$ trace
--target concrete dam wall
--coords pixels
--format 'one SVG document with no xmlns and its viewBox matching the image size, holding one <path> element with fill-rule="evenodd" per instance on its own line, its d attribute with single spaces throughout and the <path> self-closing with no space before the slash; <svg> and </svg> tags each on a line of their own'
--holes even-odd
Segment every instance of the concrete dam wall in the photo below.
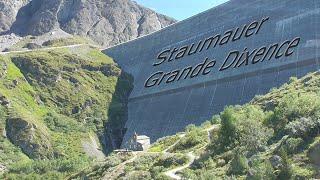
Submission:
<svg viewBox="0 0 320 180">
<path fill-rule="evenodd" d="M 136 132 L 151 137 L 151 141 L 181 131 L 189 124 L 200 124 L 222 111 L 226 105 L 244 104 L 250 101 L 255 95 L 264 94 L 274 87 L 278 87 L 286 82 L 293 76 L 299 77 L 319 69 L 320 57 L 320 0 L 231 0 L 226 3 L 149 35 L 102 51 L 113 58 L 121 67 L 125 71 L 133 75 L 134 79 L 134 88 L 129 99 L 127 129 L 124 139 L 123 144 Z"/>
</svg>

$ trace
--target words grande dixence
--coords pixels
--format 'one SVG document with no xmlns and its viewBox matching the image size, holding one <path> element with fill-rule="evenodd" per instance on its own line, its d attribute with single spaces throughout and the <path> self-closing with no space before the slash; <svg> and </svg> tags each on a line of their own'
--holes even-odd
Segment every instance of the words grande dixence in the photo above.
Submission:
<svg viewBox="0 0 320 180">
<path fill-rule="evenodd" d="M 157 66 L 180 59 L 186 56 L 190 56 L 211 48 L 215 48 L 232 42 L 258 34 L 263 26 L 269 19 L 268 17 L 262 19 L 259 21 L 255 21 L 249 24 L 246 24 L 241 27 L 226 31 L 224 34 L 218 34 L 199 41 L 199 42 L 177 48 L 167 49 L 159 53 L 157 57 L 158 61 L 153 64 L 153 66 Z M 229 52 L 218 71 L 223 71 L 232 67 L 237 68 L 251 64 L 256 64 L 273 58 L 277 59 L 290 56 L 294 53 L 294 49 L 299 45 L 301 39 L 298 37 L 291 40 L 287 40 L 283 42 L 266 45 L 249 51 L 247 47 L 242 51 L 237 50 Z M 194 66 L 188 66 L 184 68 L 175 70 L 168 72 L 159 71 L 151 75 L 145 82 L 145 88 L 149 88 L 163 84 L 170 84 L 185 79 L 191 79 L 203 75 L 208 75 L 216 64 L 216 60 L 211 60 L 207 57 L 204 61 Z"/>
</svg>

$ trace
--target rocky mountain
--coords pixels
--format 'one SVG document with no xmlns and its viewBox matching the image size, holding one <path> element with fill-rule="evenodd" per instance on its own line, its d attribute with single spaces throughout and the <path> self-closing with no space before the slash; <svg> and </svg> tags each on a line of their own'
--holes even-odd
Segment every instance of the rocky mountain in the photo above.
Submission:
<svg viewBox="0 0 320 180">
<path fill-rule="evenodd" d="M 129 0 L 14 0 L 10 1 L 6 0 L 0 0 L 0 33 L 14 33 L 22 36 L 29 35 L 38 36 L 46 33 L 55 31 L 60 29 L 72 35 L 79 35 L 83 37 L 88 37 L 100 45 L 105 47 L 114 45 L 120 43 L 151 33 L 175 22 L 175 20 L 166 16 L 157 13 L 150 9 L 140 6 L 136 2 Z"/>
<path fill-rule="evenodd" d="M 14 22 L 16 20 L 16 16 L 18 13 L 19 9 L 29 3 L 30 0 L 12 0 L 14 1 L 8 0 L 1 0 L 0 3 L 0 33 L 6 32 L 6 31 L 10 30 L 11 26 Z"/>
</svg>

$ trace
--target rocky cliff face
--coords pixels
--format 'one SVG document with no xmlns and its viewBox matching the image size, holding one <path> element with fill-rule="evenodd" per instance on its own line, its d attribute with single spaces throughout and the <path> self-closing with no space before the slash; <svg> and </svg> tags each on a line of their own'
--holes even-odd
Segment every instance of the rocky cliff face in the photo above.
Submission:
<svg viewBox="0 0 320 180">
<path fill-rule="evenodd" d="M 11 29 L 11 31 L 21 35 L 32 35 L 36 36 L 56 30 L 61 29 L 66 32 L 75 35 L 79 35 L 83 37 L 88 37 L 102 46 L 110 46 L 136 38 L 140 36 L 148 34 L 171 24 L 175 22 L 175 20 L 143 7 L 132 1 L 128 0 L 40 0 L 25 1 L 17 0 L 8 2 L 1 0 L 0 5 L 1 12 L 0 17 L 0 33 Z"/>
<path fill-rule="evenodd" d="M 26 5 L 31 0 L 0 0 L 0 33 L 6 32 L 6 31 L 10 30 L 11 27 L 13 23 L 16 19 L 15 19 L 20 8 Z"/>
</svg>

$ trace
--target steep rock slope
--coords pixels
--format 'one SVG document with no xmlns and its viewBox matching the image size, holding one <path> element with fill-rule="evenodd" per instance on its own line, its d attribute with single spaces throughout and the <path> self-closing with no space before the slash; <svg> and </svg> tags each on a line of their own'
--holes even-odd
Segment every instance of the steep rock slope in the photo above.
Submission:
<svg viewBox="0 0 320 180">
<path fill-rule="evenodd" d="M 20 8 L 30 2 L 30 0 L 1 0 L 0 3 L 0 33 L 8 31 L 15 20 L 15 19 Z"/>
<path fill-rule="evenodd" d="M 36 36 L 56 30 L 61 29 L 68 33 L 75 35 L 79 35 L 83 37 L 88 37 L 103 46 L 110 46 L 142 36 L 158 30 L 175 22 L 175 20 L 143 7 L 132 1 L 128 0 L 89 0 L 85 1 L 81 0 L 33 0 L 29 3 L 20 9 L 17 15 L 16 20 L 11 27 L 11 31 L 21 35 L 32 35 Z M 14 20 L 16 8 L 10 9 L 8 6 L 12 3 L 2 3 L 5 8 L 9 9 L 10 18 L 6 16 L 1 16 L 1 23 L 7 25 L 3 28 L 0 31 L 8 30 L 11 23 L 6 23 L 7 21 L 11 22 Z M 22 2 L 17 0 L 12 2 L 18 4 Z"/>
</svg>

